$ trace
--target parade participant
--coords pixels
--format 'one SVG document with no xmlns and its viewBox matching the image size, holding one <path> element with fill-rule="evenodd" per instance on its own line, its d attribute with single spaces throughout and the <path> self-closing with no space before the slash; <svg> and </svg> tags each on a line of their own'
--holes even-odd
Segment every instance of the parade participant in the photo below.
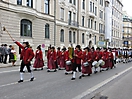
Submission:
<svg viewBox="0 0 132 99">
<path fill-rule="evenodd" d="M 112 51 L 113 55 L 114 67 L 117 67 L 115 66 L 116 62 L 117 59 L 120 54 L 121 55 L 121 53 L 120 51 L 118 56 L 118 51 L 117 51 L 115 47 Z M 120 57 L 121 57 L 121 56 L 120 56 Z"/>
<path fill-rule="evenodd" d="M 94 63 L 96 55 L 96 51 L 95 51 L 94 47 L 92 47 L 90 52 L 91 52 L 92 63 L 93 61 Z"/>
<path fill-rule="evenodd" d="M 124 49 L 123 54 L 124 59 L 123 63 L 127 63 L 128 57 L 128 50 L 126 49 Z"/>
<path fill-rule="evenodd" d="M 55 65 L 56 59 L 56 54 L 55 47 L 51 47 L 51 52 L 50 50 L 49 54 L 48 58 L 49 56 L 48 61 L 48 68 L 47 72 L 51 72 L 52 71 L 56 72 L 57 71 L 56 68 L 56 63 Z"/>
<path fill-rule="evenodd" d="M 81 63 L 82 53 L 81 46 L 79 45 L 77 45 L 75 50 L 74 53 L 74 60 L 73 71 L 73 75 L 71 79 L 71 80 L 75 80 L 76 76 L 75 75 L 77 70 L 76 70 L 78 67 L 79 74 L 79 78 L 80 80 L 82 76 L 80 75 L 82 75 L 81 70 Z"/>
<path fill-rule="evenodd" d="M 43 54 L 41 50 L 41 46 L 38 46 L 36 51 L 35 54 L 35 61 L 33 67 L 35 68 L 34 70 L 35 72 L 38 68 L 42 68 L 40 69 L 43 70 L 44 63 L 43 58 Z"/>
<path fill-rule="evenodd" d="M 66 58 L 65 54 L 66 48 L 63 48 L 60 54 L 60 65 L 59 70 L 64 70 L 65 68 L 65 56 Z"/>
<path fill-rule="evenodd" d="M 92 74 L 92 62 L 91 62 L 91 55 L 90 55 L 91 53 L 89 53 L 90 49 L 88 47 L 84 48 L 85 51 L 82 53 L 82 77 L 84 77 L 86 73 L 88 76 L 90 76 L 90 74 Z M 85 63 L 88 62 L 88 65 L 86 65 Z M 84 64 L 85 64 L 85 65 Z M 86 66 L 85 65 L 86 65 Z"/>
<path fill-rule="evenodd" d="M 111 47 L 110 49 L 109 47 L 108 56 L 108 64 L 109 68 L 111 68 L 112 69 L 114 65 L 114 57 L 112 51 Z"/>
<path fill-rule="evenodd" d="M 104 51 L 102 53 L 102 60 L 105 61 L 105 65 L 100 68 L 107 68 L 105 69 L 108 70 L 109 69 L 108 60 L 108 55 L 107 48 L 104 48 Z M 101 70 L 104 71 L 103 69 Z"/>
<path fill-rule="evenodd" d="M 56 57 L 58 67 L 60 67 L 60 58 L 61 54 L 60 47 L 58 47 L 57 50 L 57 56 L 56 54 L 57 58 Z"/>
<path fill-rule="evenodd" d="M 73 73 L 73 67 L 74 59 L 73 58 L 74 48 L 70 47 L 69 46 L 67 51 L 65 51 L 65 62 L 70 61 L 72 63 L 70 64 L 66 64 L 65 67 L 66 70 L 65 73 L 67 75 L 71 73 Z"/>
<path fill-rule="evenodd" d="M 20 57 L 21 61 L 22 60 L 20 68 L 20 80 L 17 82 L 19 83 L 23 82 L 23 70 L 26 65 L 28 71 L 31 75 L 31 77 L 30 81 L 33 81 L 34 79 L 33 72 L 31 70 L 31 63 L 30 63 L 34 57 L 34 53 L 33 52 L 29 47 L 29 45 L 30 47 L 29 42 L 23 42 L 23 45 L 22 45 L 18 42 L 14 40 L 13 40 L 22 50 Z"/>
<path fill-rule="evenodd" d="M 95 61 L 97 61 L 97 62 L 101 59 L 102 55 L 102 50 L 101 52 L 99 46 L 97 49 L 96 47 L 95 56 Z M 97 73 L 98 71 L 96 69 L 96 67 L 94 73 Z"/>
<path fill-rule="evenodd" d="M 51 46 L 48 47 L 47 58 L 47 70 L 49 67 L 48 68 L 49 65 L 49 59 L 51 50 Z"/>
<path fill-rule="evenodd" d="M 11 48 L 10 59 L 11 63 L 12 61 L 12 66 L 15 66 L 15 63 L 17 59 L 16 52 L 13 46 Z"/>
</svg>

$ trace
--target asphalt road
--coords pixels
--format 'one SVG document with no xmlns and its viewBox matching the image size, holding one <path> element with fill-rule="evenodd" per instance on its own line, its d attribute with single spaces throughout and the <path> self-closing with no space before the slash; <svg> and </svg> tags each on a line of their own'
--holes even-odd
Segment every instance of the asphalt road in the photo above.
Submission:
<svg viewBox="0 0 132 99">
<path fill-rule="evenodd" d="M 77 79 L 74 81 L 69 80 L 71 79 L 72 75 L 66 75 L 65 76 L 64 71 L 60 71 L 48 73 L 46 71 L 48 70 L 44 69 L 43 71 L 35 71 L 34 73 L 35 79 L 36 77 L 35 81 L 31 82 L 29 81 L 30 77 L 30 74 L 26 73 L 24 75 L 24 82 L 19 84 L 17 82 L 19 79 L 19 69 L 18 67 L 0 68 L 0 99 L 82 99 L 90 99 L 94 97 L 93 99 L 101 99 L 98 97 L 105 96 L 110 97 L 107 99 L 132 99 L 132 98 L 122 98 L 118 96 L 127 96 L 132 94 L 129 92 L 131 94 L 127 94 L 127 89 L 125 90 L 126 86 L 127 86 L 129 90 L 132 90 L 131 86 L 131 81 L 130 77 L 132 77 L 132 71 L 131 73 L 132 67 L 132 63 L 123 64 L 121 63 L 117 65 L 117 68 L 99 73 L 95 74 L 93 74 L 89 77 L 85 77 L 81 79 L 78 79 L 79 74 L 77 74 Z M 121 93 L 125 91 L 125 93 L 123 94 Z M 118 97 L 114 98 L 112 98 L 116 96 Z M 123 71 L 127 69 L 127 71 Z M 110 79 L 113 78 L 115 79 Z M 128 80 L 127 82 L 125 81 Z"/>
</svg>

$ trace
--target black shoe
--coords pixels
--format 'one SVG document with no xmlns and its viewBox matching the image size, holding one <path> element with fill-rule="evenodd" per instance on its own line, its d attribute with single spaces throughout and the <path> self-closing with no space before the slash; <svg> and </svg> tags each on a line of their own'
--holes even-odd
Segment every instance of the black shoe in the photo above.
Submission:
<svg viewBox="0 0 132 99">
<path fill-rule="evenodd" d="M 66 75 L 68 75 L 67 71 L 65 74 Z"/>
<path fill-rule="evenodd" d="M 90 74 L 87 75 L 90 76 Z"/>
<path fill-rule="evenodd" d="M 43 70 L 43 68 L 40 69 Z"/>
<path fill-rule="evenodd" d="M 34 69 L 34 71 L 37 71 L 37 69 Z"/>
<path fill-rule="evenodd" d="M 18 83 L 24 82 L 23 81 L 23 80 L 19 80 Z"/>
<path fill-rule="evenodd" d="M 109 68 L 106 69 L 106 70 L 107 71 Z"/>
<path fill-rule="evenodd" d="M 82 77 L 85 77 L 84 73 L 83 75 L 82 73 Z"/>
<path fill-rule="evenodd" d="M 50 72 L 50 70 L 47 70 L 47 72 Z"/>
<path fill-rule="evenodd" d="M 55 72 L 57 72 L 56 68 L 54 71 Z"/>
<path fill-rule="evenodd" d="M 33 77 L 29 80 L 32 81 L 34 80 L 34 77 Z"/>
<path fill-rule="evenodd" d="M 94 71 L 95 75 L 98 71 Z"/>
<path fill-rule="evenodd" d="M 75 78 L 71 78 L 71 80 L 75 80 Z"/>
<path fill-rule="evenodd" d="M 79 79 L 83 78 L 81 77 L 83 76 L 79 76 Z"/>
</svg>

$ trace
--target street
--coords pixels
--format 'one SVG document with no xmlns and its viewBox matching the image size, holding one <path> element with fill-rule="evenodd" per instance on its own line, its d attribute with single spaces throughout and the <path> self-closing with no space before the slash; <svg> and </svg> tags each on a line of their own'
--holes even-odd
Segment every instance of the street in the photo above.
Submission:
<svg viewBox="0 0 132 99">
<path fill-rule="evenodd" d="M 132 99 L 132 94 L 130 93 L 132 90 L 131 85 L 132 85 L 131 81 L 132 74 L 131 69 L 132 71 L 132 63 L 129 63 L 125 64 L 121 63 L 116 65 L 118 67 L 111 70 L 100 72 L 96 74 L 93 74 L 89 77 L 83 77 L 82 79 L 78 79 L 79 74 L 77 72 L 77 77 L 75 81 L 71 81 L 71 79 L 72 75 L 66 75 L 65 76 L 64 71 L 61 71 L 47 73 L 46 67 L 43 71 L 36 71 L 34 72 L 35 80 L 32 82 L 29 81 L 30 77 L 30 74 L 26 73 L 24 75 L 24 82 L 20 84 L 16 82 L 20 79 L 19 76 L 19 67 L 0 68 L 0 99 L 101 99 L 100 97 L 106 96 L 109 99 Z M 108 99 L 106 98 L 101 98 L 104 99 Z"/>
</svg>

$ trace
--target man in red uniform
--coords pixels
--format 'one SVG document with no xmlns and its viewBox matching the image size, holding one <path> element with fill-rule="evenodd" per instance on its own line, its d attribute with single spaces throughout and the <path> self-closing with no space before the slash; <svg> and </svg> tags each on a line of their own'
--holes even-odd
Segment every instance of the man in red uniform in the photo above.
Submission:
<svg viewBox="0 0 132 99">
<path fill-rule="evenodd" d="M 57 56 L 56 54 L 57 58 L 56 56 L 57 62 L 58 67 L 60 67 L 60 58 L 61 54 L 60 47 L 58 47 L 57 50 Z"/>
<path fill-rule="evenodd" d="M 75 78 L 76 71 L 77 67 L 80 74 L 79 77 L 80 80 L 82 76 L 81 69 L 81 63 L 82 53 L 81 46 L 79 45 L 77 45 L 75 50 L 74 53 L 74 61 L 73 74 L 73 78 L 72 76 L 71 80 L 75 80 L 76 76 Z"/>
<path fill-rule="evenodd" d="M 33 53 L 32 49 L 28 48 L 30 47 L 28 42 L 23 42 L 23 45 L 22 45 L 18 42 L 14 40 L 13 40 L 22 50 L 20 57 L 21 61 L 22 60 L 20 68 L 20 80 L 17 82 L 19 83 L 23 82 L 23 70 L 26 65 L 28 71 L 31 75 L 31 77 L 30 81 L 33 81 L 34 79 L 33 72 L 31 70 L 31 63 L 30 63 L 34 57 L 34 53 Z"/>
</svg>

